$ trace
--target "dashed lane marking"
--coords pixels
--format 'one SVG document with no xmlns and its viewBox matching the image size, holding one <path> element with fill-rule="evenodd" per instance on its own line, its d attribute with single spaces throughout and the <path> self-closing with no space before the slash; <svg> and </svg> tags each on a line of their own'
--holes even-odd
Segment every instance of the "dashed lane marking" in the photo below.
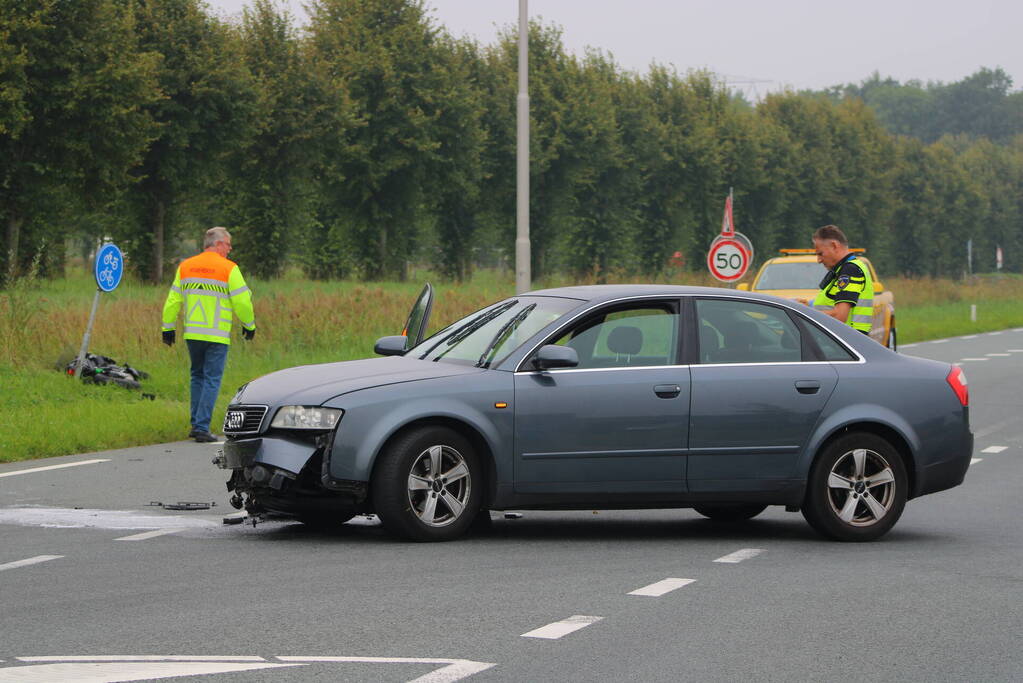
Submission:
<svg viewBox="0 0 1023 683">
<path fill-rule="evenodd" d="M 941 339 L 937 340 L 934 340 L 929 343 L 938 344 L 946 343 L 950 340 L 946 339 Z"/>
<path fill-rule="evenodd" d="M 987 336 L 993 336 L 1002 334 L 1002 331 L 993 331 L 987 333 Z"/>
<path fill-rule="evenodd" d="M 969 335 L 960 337 L 962 339 L 973 339 L 977 338 L 978 335 Z"/>
<path fill-rule="evenodd" d="M 969 357 L 965 358 L 958 359 L 961 361 L 985 361 L 989 360 L 989 358 L 983 357 L 984 358 L 978 357 Z"/>
<path fill-rule="evenodd" d="M 1023 353 L 1023 349 L 1008 349 L 1006 350 L 1010 353 Z"/>
<path fill-rule="evenodd" d="M 983 453 L 988 453 L 995 454 L 1007 450 L 1008 447 L 1004 446 L 990 446 L 980 451 Z"/>
<path fill-rule="evenodd" d="M 594 616 L 575 615 L 566 619 L 556 622 L 547 625 L 522 634 L 521 637 L 537 638 L 542 639 L 559 639 L 569 634 L 601 621 L 604 617 Z"/>
<path fill-rule="evenodd" d="M 764 549 L 750 548 L 742 549 L 719 558 L 713 561 L 719 563 L 738 563 L 756 556 L 766 551 Z"/>
<path fill-rule="evenodd" d="M 985 355 L 991 357 L 1007 357 L 1012 355 L 1009 353 L 989 353 Z"/>
<path fill-rule="evenodd" d="M 629 592 L 628 595 L 659 597 L 677 589 L 695 582 L 695 579 L 679 578 L 668 578 Z"/>
<path fill-rule="evenodd" d="M 39 467 L 0 473 L 0 478 L 53 470 L 61 469 L 97 463 L 109 462 L 109 459 L 92 459 L 90 460 L 79 461 L 64 464 Z"/>
<path fill-rule="evenodd" d="M 909 344 L 902 344 L 901 343 L 900 348 L 911 348 L 919 345 L 919 343 L 911 343 Z"/>
<path fill-rule="evenodd" d="M 62 558 L 65 556 L 57 555 L 42 555 L 22 560 L 11 562 L 4 564 L 0 564 L 0 571 L 22 567 Z"/>
<path fill-rule="evenodd" d="M 981 458 L 972 458 L 970 462 L 970 465 L 982 462 L 983 459 Z"/>
<path fill-rule="evenodd" d="M 164 535 L 176 533 L 185 530 L 182 528 L 167 528 L 163 529 L 158 529 L 113 539 L 117 541 L 140 541 Z"/>
</svg>

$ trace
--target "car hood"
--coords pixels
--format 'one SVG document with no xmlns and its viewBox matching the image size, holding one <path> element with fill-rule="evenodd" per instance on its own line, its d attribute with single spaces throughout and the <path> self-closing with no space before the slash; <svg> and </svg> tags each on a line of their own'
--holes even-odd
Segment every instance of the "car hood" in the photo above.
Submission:
<svg viewBox="0 0 1023 683">
<path fill-rule="evenodd" d="M 811 300 L 816 297 L 819 290 L 801 289 L 758 289 L 752 290 L 760 294 L 766 294 L 788 299 L 807 298 Z"/>
<path fill-rule="evenodd" d="M 251 381 L 240 389 L 231 402 L 264 405 L 319 405 L 337 396 L 368 388 L 440 377 L 475 374 L 485 371 L 480 368 L 449 363 L 425 361 L 403 357 L 378 358 L 294 367 L 274 372 Z"/>
</svg>

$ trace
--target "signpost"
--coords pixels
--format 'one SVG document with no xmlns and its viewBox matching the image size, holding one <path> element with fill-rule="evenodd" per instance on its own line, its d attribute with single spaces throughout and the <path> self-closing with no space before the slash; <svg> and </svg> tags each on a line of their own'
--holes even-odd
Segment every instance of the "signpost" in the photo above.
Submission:
<svg viewBox="0 0 1023 683">
<path fill-rule="evenodd" d="M 751 242 L 746 236 L 734 230 L 734 224 L 732 210 L 732 194 L 731 190 L 726 200 L 721 234 L 716 237 L 712 243 L 708 252 L 707 260 L 708 268 L 713 276 L 720 281 L 727 282 L 733 282 L 742 278 L 748 270 L 753 260 L 754 250 Z"/>
<path fill-rule="evenodd" d="M 113 291 L 119 284 L 124 273 L 123 256 L 119 248 L 112 244 L 105 244 L 97 251 L 94 264 L 94 275 L 97 286 L 89 318 L 74 370 L 74 376 L 80 379 L 82 366 L 85 358 L 99 300 L 101 293 Z"/>
</svg>

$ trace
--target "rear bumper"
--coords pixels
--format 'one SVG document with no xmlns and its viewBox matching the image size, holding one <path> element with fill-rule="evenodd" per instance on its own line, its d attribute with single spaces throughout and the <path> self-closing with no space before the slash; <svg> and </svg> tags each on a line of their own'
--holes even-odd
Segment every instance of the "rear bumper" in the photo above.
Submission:
<svg viewBox="0 0 1023 683">
<path fill-rule="evenodd" d="M 971 432 L 964 439 L 964 444 L 957 455 L 922 468 L 919 472 L 913 497 L 949 489 L 963 483 L 973 455 L 974 436 Z"/>
</svg>

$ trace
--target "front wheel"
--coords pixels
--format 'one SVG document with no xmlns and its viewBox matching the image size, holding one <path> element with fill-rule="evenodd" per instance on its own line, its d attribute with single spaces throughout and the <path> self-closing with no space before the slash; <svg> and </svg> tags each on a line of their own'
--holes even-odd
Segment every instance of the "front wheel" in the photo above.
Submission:
<svg viewBox="0 0 1023 683">
<path fill-rule="evenodd" d="M 748 520 L 758 515 L 766 509 L 767 505 L 755 504 L 747 504 L 745 505 L 707 505 L 695 506 L 693 509 L 698 513 L 714 521 L 727 522 L 735 522 Z"/>
<path fill-rule="evenodd" d="M 393 440 L 380 455 L 371 486 L 375 510 L 385 527 L 393 533 L 414 541 L 448 541 L 463 535 L 476 517 L 481 505 L 483 483 L 477 456 L 469 442 L 454 430 L 439 426 L 415 429 Z"/>
<path fill-rule="evenodd" d="M 894 447 L 884 439 L 871 433 L 853 433 L 841 437 L 830 444 L 814 463 L 808 480 L 806 498 L 802 512 L 809 524 L 822 535 L 841 541 L 868 541 L 878 538 L 890 530 L 901 516 L 908 495 L 908 480 L 901 457 Z"/>
</svg>

